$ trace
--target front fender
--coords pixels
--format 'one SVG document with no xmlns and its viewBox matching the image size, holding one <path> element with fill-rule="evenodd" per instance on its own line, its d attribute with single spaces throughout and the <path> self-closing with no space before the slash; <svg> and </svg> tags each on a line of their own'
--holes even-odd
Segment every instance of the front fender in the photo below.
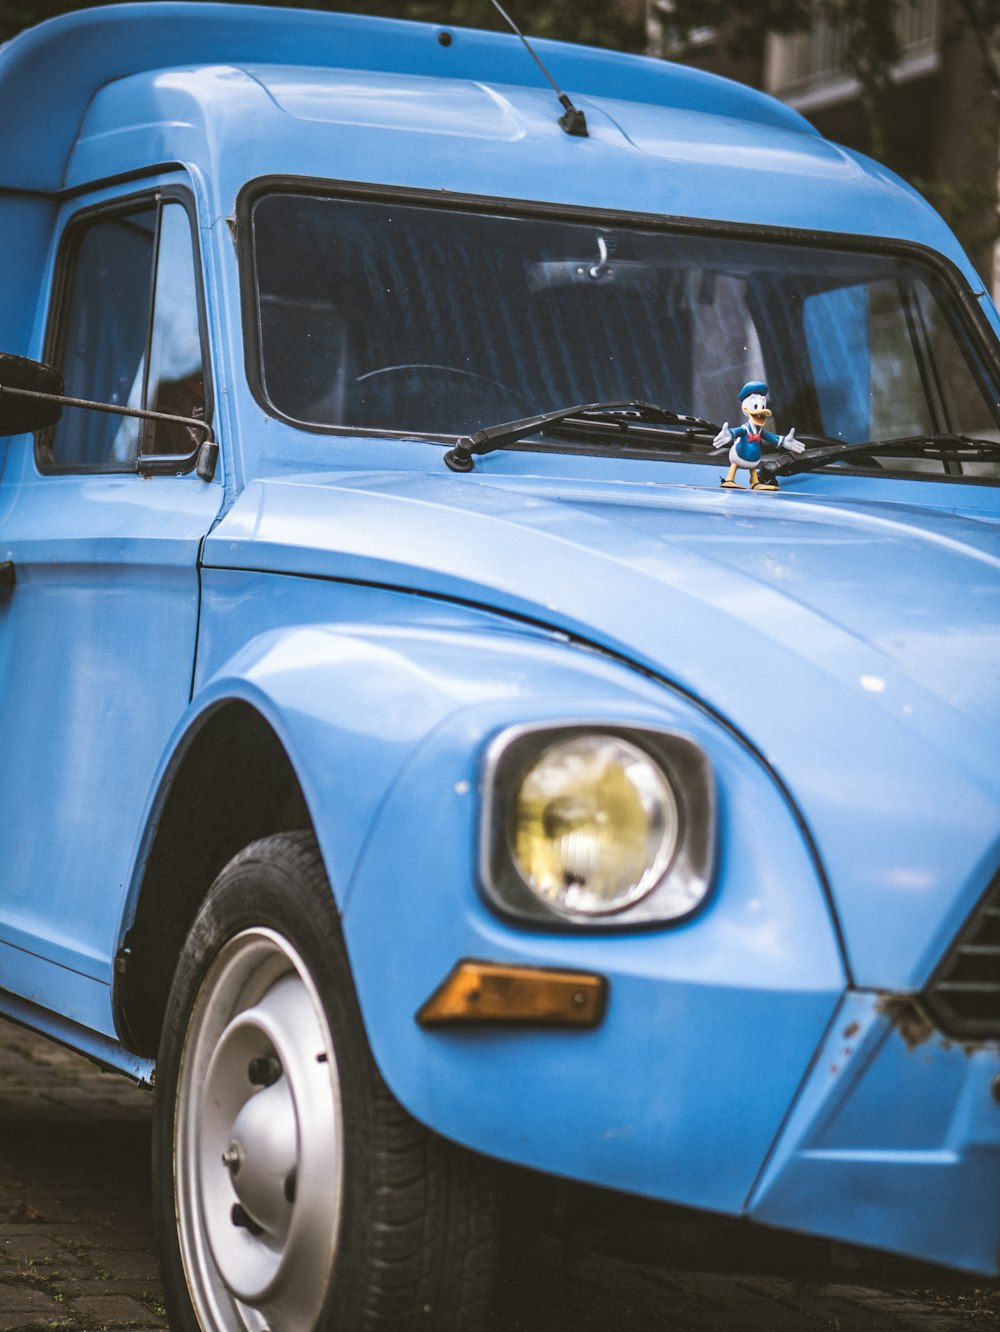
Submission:
<svg viewBox="0 0 1000 1332">
<path fill-rule="evenodd" d="M 538 650 L 522 690 L 455 710 L 413 751 L 380 807 L 351 883 L 343 924 L 363 1014 L 376 1060 L 395 1096 L 418 1118 L 445 1136 L 505 1160 L 633 1192 L 733 1213 L 741 1211 L 844 991 L 846 976 L 833 921 L 811 850 L 783 793 L 744 745 L 696 706 L 618 665 L 563 645 Z M 487 906 L 476 885 L 481 756 L 496 732 L 511 724 L 567 720 L 656 726 L 694 738 L 710 758 L 718 785 L 720 830 L 715 890 L 700 912 L 679 924 L 625 933 L 530 928 L 508 921 Z M 611 995 L 603 1023 L 593 1031 L 474 1028 L 429 1030 L 417 1024 L 416 1013 L 460 960 L 468 958 L 582 970 L 606 976 Z"/>
<path fill-rule="evenodd" d="M 740 738 L 691 700 L 600 652 L 483 611 L 385 590 L 214 569 L 208 572 L 195 706 L 206 710 L 233 696 L 254 704 L 278 735 L 298 775 L 341 911 L 362 1014 L 378 1066 L 396 1097 L 437 1132 L 501 1158 L 614 1187 L 730 1212 L 740 1211 L 844 991 L 845 971 L 822 878 L 797 814 L 767 768 Z M 491 739 L 506 726 L 564 720 L 660 727 L 687 735 L 704 749 L 716 776 L 720 833 L 713 893 L 696 916 L 677 925 L 622 934 L 525 928 L 494 914 L 477 891 L 476 849 L 481 756 Z M 599 971 L 611 984 L 604 1024 L 590 1032 L 500 1030 L 428 1031 L 417 1025 L 415 1013 L 458 961 L 468 957 Z"/>
<path fill-rule="evenodd" d="M 221 704 L 236 699 L 249 703 L 268 721 L 286 751 L 301 786 L 339 906 L 344 906 L 361 852 L 379 808 L 406 762 L 441 724 L 464 709 L 491 703 L 514 708 L 519 697 L 537 697 L 535 680 L 551 672 L 551 659 L 603 661 L 599 654 L 565 646 L 565 639 L 483 611 L 381 589 L 338 584 L 321 580 L 221 570 L 204 571 L 202 624 L 193 702 L 163 767 L 166 774 L 205 717 Z"/>
</svg>

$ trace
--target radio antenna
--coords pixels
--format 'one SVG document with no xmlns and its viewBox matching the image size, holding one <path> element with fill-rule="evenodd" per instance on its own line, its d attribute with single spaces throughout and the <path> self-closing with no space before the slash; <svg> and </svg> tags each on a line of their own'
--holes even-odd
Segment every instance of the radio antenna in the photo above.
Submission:
<svg viewBox="0 0 1000 1332">
<path fill-rule="evenodd" d="M 569 96 L 560 89 L 524 35 L 513 20 L 500 5 L 499 0 L 491 0 L 492 4 L 520 40 L 555 92 L 564 110 L 558 122 L 566 134 L 578 137 L 589 137 L 584 113 L 573 104 Z"/>
</svg>

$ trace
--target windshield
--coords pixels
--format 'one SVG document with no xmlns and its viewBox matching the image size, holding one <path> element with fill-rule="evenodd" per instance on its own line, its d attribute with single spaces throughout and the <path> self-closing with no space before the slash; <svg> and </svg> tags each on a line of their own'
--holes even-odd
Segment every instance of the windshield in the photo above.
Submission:
<svg viewBox="0 0 1000 1332">
<path fill-rule="evenodd" d="M 749 380 L 767 381 L 775 430 L 848 443 L 944 431 L 1000 439 L 997 392 L 949 286 L 934 268 L 893 252 L 871 253 L 735 236 L 707 236 L 663 228 L 283 191 L 259 196 L 250 211 L 260 385 L 266 402 L 285 417 L 314 428 L 349 427 L 407 434 L 465 435 L 492 424 L 577 403 L 642 399 L 712 421 L 740 422 L 739 390 Z M 892 458 L 884 466 L 940 470 L 947 463 Z M 994 462 L 965 465 L 996 472 Z"/>
</svg>

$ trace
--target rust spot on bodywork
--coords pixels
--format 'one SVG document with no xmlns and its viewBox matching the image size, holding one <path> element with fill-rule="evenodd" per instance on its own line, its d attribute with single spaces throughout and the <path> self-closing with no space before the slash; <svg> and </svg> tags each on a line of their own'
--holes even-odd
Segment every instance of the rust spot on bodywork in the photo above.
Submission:
<svg viewBox="0 0 1000 1332">
<path fill-rule="evenodd" d="M 849 1039 L 855 1035 L 856 1035 L 860 1028 L 860 1024 L 856 1021 L 852 1021 L 844 1030 L 843 1035 L 844 1039 Z"/>
<path fill-rule="evenodd" d="M 930 1039 L 935 1029 L 919 1005 L 916 996 L 909 994 L 886 993 L 880 996 L 876 1005 L 877 1012 L 886 1016 L 902 1037 L 910 1050 L 915 1049 Z"/>
</svg>

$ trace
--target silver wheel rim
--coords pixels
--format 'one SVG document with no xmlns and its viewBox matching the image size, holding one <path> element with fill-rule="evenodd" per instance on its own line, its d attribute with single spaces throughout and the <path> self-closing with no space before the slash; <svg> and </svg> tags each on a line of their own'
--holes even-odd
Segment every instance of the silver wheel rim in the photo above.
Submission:
<svg viewBox="0 0 1000 1332">
<path fill-rule="evenodd" d="M 204 1332 L 311 1332 L 317 1326 L 329 1285 L 335 1255 L 341 1203 L 343 1129 L 339 1082 L 330 1030 L 307 968 L 289 942 L 273 931 L 257 928 L 242 932 L 225 945 L 208 970 L 193 1007 L 180 1063 L 175 1123 L 174 1170 L 180 1252 L 195 1313 Z"/>
</svg>

